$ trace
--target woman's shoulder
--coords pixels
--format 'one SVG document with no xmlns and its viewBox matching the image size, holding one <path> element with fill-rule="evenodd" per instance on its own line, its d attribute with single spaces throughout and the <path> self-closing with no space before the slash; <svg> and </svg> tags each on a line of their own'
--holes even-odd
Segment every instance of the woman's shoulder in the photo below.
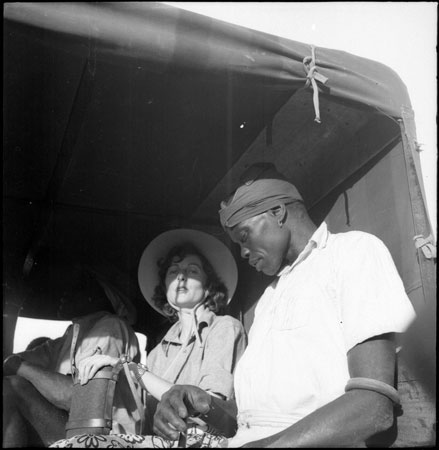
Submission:
<svg viewBox="0 0 439 450">
<path fill-rule="evenodd" d="M 229 315 L 216 315 L 214 320 L 212 324 L 212 327 L 219 328 L 232 328 L 241 331 L 245 330 L 241 322 L 237 319 Z"/>
</svg>

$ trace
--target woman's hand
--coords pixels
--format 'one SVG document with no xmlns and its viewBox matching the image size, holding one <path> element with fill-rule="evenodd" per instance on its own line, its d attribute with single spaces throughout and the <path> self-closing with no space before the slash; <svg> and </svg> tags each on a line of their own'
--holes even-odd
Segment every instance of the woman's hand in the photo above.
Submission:
<svg viewBox="0 0 439 450">
<path fill-rule="evenodd" d="M 82 385 L 86 384 L 89 380 L 93 378 L 97 372 L 97 371 L 106 366 L 110 366 L 114 367 L 119 363 L 119 358 L 114 356 L 106 355 L 99 355 L 97 354 L 92 356 L 85 358 L 78 363 L 78 368 L 80 384 Z"/>
</svg>

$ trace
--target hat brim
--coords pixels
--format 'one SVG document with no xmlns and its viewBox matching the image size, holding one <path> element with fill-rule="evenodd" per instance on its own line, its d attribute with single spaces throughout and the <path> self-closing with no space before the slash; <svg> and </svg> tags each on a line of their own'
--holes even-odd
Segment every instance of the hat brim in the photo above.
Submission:
<svg viewBox="0 0 439 450">
<path fill-rule="evenodd" d="M 163 315 L 163 311 L 154 304 L 152 300 L 155 288 L 159 283 L 159 269 L 157 264 L 160 259 L 166 256 L 171 249 L 177 245 L 185 243 L 190 243 L 196 247 L 208 260 L 217 274 L 228 289 L 228 296 L 227 303 L 230 302 L 236 289 L 238 274 L 237 266 L 234 258 L 231 252 L 227 246 L 216 238 L 206 233 L 197 230 L 189 229 L 177 229 L 164 232 L 155 238 L 145 249 L 140 259 L 138 271 L 138 280 L 140 289 L 144 297 L 151 307 Z"/>
</svg>

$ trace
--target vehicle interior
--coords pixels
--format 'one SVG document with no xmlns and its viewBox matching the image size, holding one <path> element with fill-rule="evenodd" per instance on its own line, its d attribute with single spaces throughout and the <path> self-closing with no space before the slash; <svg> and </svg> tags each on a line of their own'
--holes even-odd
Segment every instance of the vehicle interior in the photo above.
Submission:
<svg viewBox="0 0 439 450">
<path fill-rule="evenodd" d="M 3 286 L 4 357 L 11 353 L 17 316 L 56 319 L 59 300 L 75 261 L 106 262 L 123 274 L 122 286 L 138 310 L 135 330 L 147 335 L 149 351 L 171 324 L 146 303 L 137 284 L 137 269 L 142 252 L 150 241 L 163 231 L 179 227 L 203 230 L 219 238 L 233 250 L 239 270 L 239 284 L 229 311 L 250 329 L 255 302 L 271 279 L 253 271 L 230 241 L 218 221 L 219 202 L 231 192 L 243 170 L 258 161 L 271 162 L 298 188 L 316 225 L 325 220 L 333 233 L 356 229 L 373 233 L 383 240 L 392 254 L 408 295 L 422 321 L 414 339 L 424 353 L 415 366 L 400 364 L 397 383 L 406 400 L 389 444 L 394 447 L 431 445 L 435 440 L 435 259 L 432 255 L 431 226 L 425 204 L 413 113 L 406 88 L 392 68 L 336 50 L 318 48 L 236 26 L 161 4 L 109 4 L 69 3 L 66 15 L 57 3 L 7 4 L 4 15 Z"/>
</svg>

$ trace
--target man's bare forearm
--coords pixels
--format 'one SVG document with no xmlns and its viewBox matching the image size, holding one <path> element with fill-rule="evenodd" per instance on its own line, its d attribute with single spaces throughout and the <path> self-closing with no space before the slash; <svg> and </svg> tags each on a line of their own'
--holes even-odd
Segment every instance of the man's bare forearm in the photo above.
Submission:
<svg viewBox="0 0 439 450">
<path fill-rule="evenodd" d="M 386 430 L 393 424 L 393 410 L 390 400 L 378 393 L 363 391 L 357 391 L 348 393 L 312 413 L 285 430 L 262 440 L 250 442 L 244 446 L 249 448 L 316 447 L 349 447 L 364 446 L 364 442 L 370 437 L 379 432 Z"/>
<path fill-rule="evenodd" d="M 70 376 L 47 370 L 26 361 L 23 361 L 18 369 L 17 374 L 32 383 L 37 390 L 50 402 L 57 407 L 64 410 L 69 411 L 72 395 L 73 382 Z"/>
</svg>

